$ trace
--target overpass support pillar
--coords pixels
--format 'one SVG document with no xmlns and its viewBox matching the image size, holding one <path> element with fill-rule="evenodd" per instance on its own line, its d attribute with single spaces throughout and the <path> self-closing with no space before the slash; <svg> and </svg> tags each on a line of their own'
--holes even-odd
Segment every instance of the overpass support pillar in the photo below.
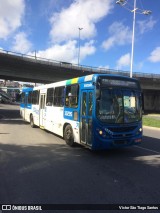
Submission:
<svg viewBox="0 0 160 213">
<path fill-rule="evenodd" d="M 144 106 L 144 112 L 155 112 L 160 113 L 160 91 L 154 90 L 143 90 L 143 98 L 144 104 L 143 102 Z"/>
</svg>

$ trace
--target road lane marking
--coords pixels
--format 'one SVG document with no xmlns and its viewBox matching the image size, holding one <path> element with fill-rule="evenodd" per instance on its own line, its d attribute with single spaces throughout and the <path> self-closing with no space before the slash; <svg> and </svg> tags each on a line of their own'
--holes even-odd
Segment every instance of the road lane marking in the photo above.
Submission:
<svg viewBox="0 0 160 213">
<path fill-rule="evenodd" d="M 143 147 L 137 146 L 135 146 L 135 147 L 148 151 L 158 154 L 160 154 L 160 152 L 158 152 L 154 150 L 148 149 Z"/>
</svg>

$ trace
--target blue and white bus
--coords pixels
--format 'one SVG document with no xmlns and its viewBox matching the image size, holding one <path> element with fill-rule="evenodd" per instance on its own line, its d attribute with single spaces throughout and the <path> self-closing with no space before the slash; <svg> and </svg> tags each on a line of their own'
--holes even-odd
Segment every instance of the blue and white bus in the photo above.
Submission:
<svg viewBox="0 0 160 213">
<path fill-rule="evenodd" d="M 96 74 L 86 76 L 49 84 L 33 88 L 24 89 L 22 93 L 22 101 L 20 105 L 20 112 L 22 117 L 31 124 L 31 127 L 39 126 L 40 128 L 48 130 L 64 138 L 68 145 L 72 146 L 76 143 L 81 144 L 93 150 L 123 147 L 138 144 L 140 144 L 142 140 L 142 109 L 141 90 L 139 82 L 135 79 L 116 75 Z"/>
</svg>

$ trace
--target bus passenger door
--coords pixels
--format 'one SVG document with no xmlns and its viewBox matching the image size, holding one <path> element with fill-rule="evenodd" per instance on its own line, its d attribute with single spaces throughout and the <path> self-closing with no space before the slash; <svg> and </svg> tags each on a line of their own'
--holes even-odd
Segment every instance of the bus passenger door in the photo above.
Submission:
<svg viewBox="0 0 160 213">
<path fill-rule="evenodd" d="M 28 92 L 25 97 L 24 110 L 24 120 L 28 120 L 29 116 L 28 107 Z"/>
<path fill-rule="evenodd" d="M 45 111 L 45 96 L 47 95 L 43 94 L 40 94 L 40 126 L 43 127 L 44 127 Z"/>
<path fill-rule="evenodd" d="M 26 120 L 27 114 L 27 109 L 28 99 L 28 95 L 25 95 L 24 104 L 24 120 Z"/>
<path fill-rule="evenodd" d="M 80 134 L 81 140 L 80 138 L 81 143 L 91 146 L 92 144 L 92 120 L 93 102 L 93 91 L 91 90 L 86 90 L 82 91 L 81 108 L 81 114 L 80 118 L 81 124 Z"/>
</svg>

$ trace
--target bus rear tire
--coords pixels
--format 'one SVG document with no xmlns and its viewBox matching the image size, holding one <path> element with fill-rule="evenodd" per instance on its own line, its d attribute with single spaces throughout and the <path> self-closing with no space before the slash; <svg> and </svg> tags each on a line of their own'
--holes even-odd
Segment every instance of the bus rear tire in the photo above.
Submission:
<svg viewBox="0 0 160 213">
<path fill-rule="evenodd" d="M 33 120 L 33 115 L 30 115 L 30 124 L 32 128 L 35 128 L 34 119 Z"/>
<path fill-rule="evenodd" d="M 74 146 L 75 142 L 74 144 L 74 140 L 73 131 L 71 125 L 68 124 L 65 128 L 64 131 L 64 137 L 66 144 L 70 146 Z"/>
</svg>

